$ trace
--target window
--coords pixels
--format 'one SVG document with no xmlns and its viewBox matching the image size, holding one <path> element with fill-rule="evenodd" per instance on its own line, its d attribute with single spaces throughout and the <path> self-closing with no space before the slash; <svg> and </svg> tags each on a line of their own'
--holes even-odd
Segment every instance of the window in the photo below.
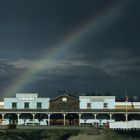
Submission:
<svg viewBox="0 0 140 140">
<path fill-rule="evenodd" d="M 64 97 L 63 99 L 62 97 L 62 101 L 66 102 L 67 100 L 68 99 Z"/>
<path fill-rule="evenodd" d="M 14 102 L 12 104 L 12 109 L 16 109 L 17 108 L 17 104 L 18 103 Z"/>
<path fill-rule="evenodd" d="M 25 110 L 26 109 L 29 109 L 29 103 L 27 101 L 24 105 Z"/>
<path fill-rule="evenodd" d="M 41 109 L 42 107 L 42 103 L 41 102 L 37 102 L 37 109 Z"/>
<path fill-rule="evenodd" d="M 104 108 L 108 108 L 108 103 L 104 103 L 103 107 L 104 105 Z"/>
<path fill-rule="evenodd" d="M 87 103 L 87 108 L 91 108 L 91 103 Z"/>
</svg>

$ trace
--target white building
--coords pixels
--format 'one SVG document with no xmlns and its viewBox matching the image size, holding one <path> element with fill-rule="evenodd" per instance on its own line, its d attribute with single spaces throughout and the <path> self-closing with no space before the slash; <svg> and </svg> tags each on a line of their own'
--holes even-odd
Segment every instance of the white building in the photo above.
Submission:
<svg viewBox="0 0 140 140">
<path fill-rule="evenodd" d="M 80 104 L 80 109 L 94 109 L 92 110 L 97 109 L 115 109 L 115 96 L 79 96 Z M 107 114 L 103 114 L 103 119 L 100 115 L 100 113 L 95 113 L 91 114 L 91 113 L 87 115 L 85 116 L 87 117 L 81 117 L 80 122 L 82 124 L 87 123 L 92 124 L 97 123 L 101 125 L 102 125 L 108 122 L 113 122 L 115 121 L 111 118 L 109 113 Z"/>
<path fill-rule="evenodd" d="M 49 109 L 49 104 L 50 98 L 38 98 L 38 94 L 36 93 L 19 93 L 21 94 L 16 94 L 16 97 L 14 98 L 4 98 L 4 109 L 23 109 L 28 110 L 33 109 L 37 110 L 44 109 Z M 36 114 L 32 113 L 16 113 L 14 114 L 15 118 L 17 118 L 18 125 L 35 124 L 46 125 L 48 120 L 47 117 L 43 118 L 40 122 L 38 118 L 35 118 L 37 114 L 36 112 Z M 15 123 L 15 120 L 11 120 L 10 122 L 10 120 L 7 115 L 8 114 L 4 114 L 5 119 L 3 119 L 2 124 L 2 125 L 6 125 L 10 123 Z M 11 115 L 10 113 L 9 115 Z"/>
<path fill-rule="evenodd" d="M 79 96 L 80 104 L 80 109 L 115 109 L 115 96 Z"/>
<path fill-rule="evenodd" d="M 33 93 L 19 93 L 21 94 L 16 94 L 16 98 L 4 98 L 4 109 L 49 109 L 49 102 L 50 98 L 38 98 L 38 94 L 36 93 L 37 94 Z"/>
</svg>

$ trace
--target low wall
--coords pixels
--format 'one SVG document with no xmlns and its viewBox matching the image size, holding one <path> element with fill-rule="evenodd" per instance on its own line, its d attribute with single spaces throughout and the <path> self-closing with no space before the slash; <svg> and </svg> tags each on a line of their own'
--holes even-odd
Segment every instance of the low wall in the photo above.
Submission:
<svg viewBox="0 0 140 140">
<path fill-rule="evenodd" d="M 134 120 L 130 121 L 124 122 L 120 121 L 122 122 L 113 122 L 109 123 L 109 128 L 112 129 L 140 129 L 140 121 Z"/>
</svg>

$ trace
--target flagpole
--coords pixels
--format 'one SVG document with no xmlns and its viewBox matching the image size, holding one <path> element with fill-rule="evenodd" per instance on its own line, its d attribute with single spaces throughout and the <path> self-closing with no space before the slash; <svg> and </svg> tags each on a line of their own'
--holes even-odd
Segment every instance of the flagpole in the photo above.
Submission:
<svg viewBox="0 0 140 140">
<path fill-rule="evenodd" d="M 127 116 L 127 101 L 125 101 L 126 103 L 126 123 L 128 121 Z"/>
<path fill-rule="evenodd" d="M 126 108 L 126 123 L 128 121 L 127 108 L 128 97 L 127 94 L 127 89 L 125 92 L 125 96 Z"/>
</svg>

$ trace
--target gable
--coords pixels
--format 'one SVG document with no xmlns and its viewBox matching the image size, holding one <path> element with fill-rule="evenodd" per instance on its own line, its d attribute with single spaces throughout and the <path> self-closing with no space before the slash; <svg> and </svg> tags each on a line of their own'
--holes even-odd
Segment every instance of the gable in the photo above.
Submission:
<svg viewBox="0 0 140 140">
<path fill-rule="evenodd" d="M 67 100 L 78 101 L 79 103 L 79 99 L 76 98 L 65 94 L 63 95 L 61 95 L 50 100 L 50 102 L 57 101 L 57 100 L 60 101 L 69 101 Z"/>
</svg>

